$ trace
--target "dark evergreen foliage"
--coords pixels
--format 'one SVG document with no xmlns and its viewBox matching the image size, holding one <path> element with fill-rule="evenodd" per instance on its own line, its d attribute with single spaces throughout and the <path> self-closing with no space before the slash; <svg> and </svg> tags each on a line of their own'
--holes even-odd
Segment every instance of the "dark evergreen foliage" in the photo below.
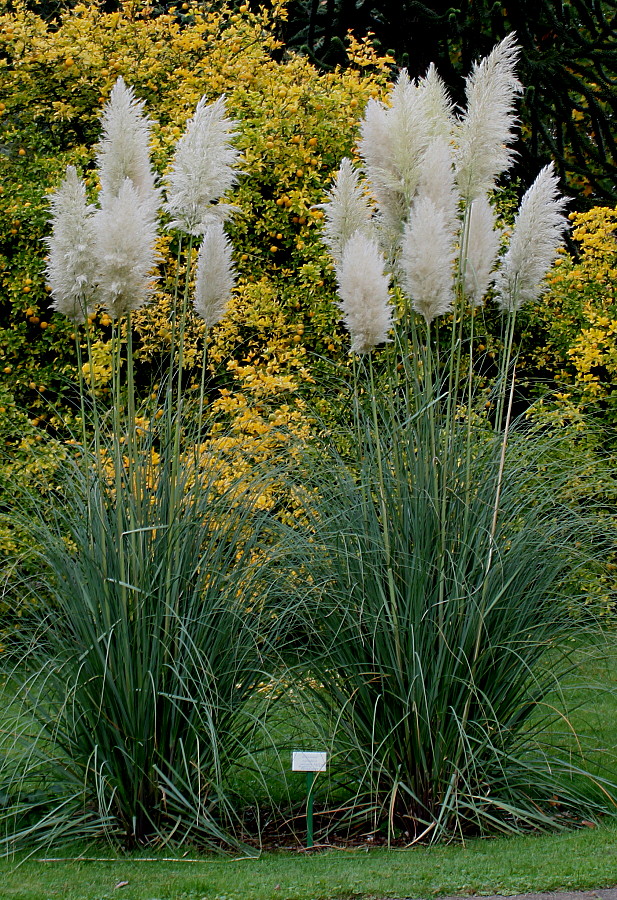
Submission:
<svg viewBox="0 0 617 900">
<path fill-rule="evenodd" d="M 308 54 L 323 68 L 345 63 L 345 38 L 350 29 L 359 38 L 370 32 L 381 51 L 390 51 L 400 67 L 406 66 L 413 77 L 422 76 L 433 61 L 458 103 L 464 100 L 463 74 L 509 32 L 515 29 L 521 45 L 520 79 L 526 86 L 521 111 L 521 140 L 517 148 L 519 156 L 513 175 L 527 188 L 543 165 L 554 158 L 566 191 L 576 197 L 574 207 L 617 201 L 617 0 L 466 0 L 455 5 L 449 0 L 289 0 L 288 19 L 280 31 L 285 45 Z M 31 0 L 26 4 L 48 19 L 54 19 L 72 0 Z M 181 21 L 186 18 L 180 2 L 152 0 L 152 15 L 175 8 Z M 119 0 L 99 0 L 106 12 L 119 6 Z M 220 5 L 220 0 L 205 0 L 208 6 Z M 264 0 L 250 0 L 256 10 Z"/>
<path fill-rule="evenodd" d="M 447 0 L 292 0 L 284 39 L 287 45 L 306 51 L 323 67 L 344 61 L 344 38 L 350 29 L 359 37 L 371 31 L 381 51 L 391 51 L 400 66 L 406 66 L 413 77 L 423 75 L 432 61 L 459 102 L 464 101 L 462 74 L 468 72 L 472 62 L 484 55 L 510 31 L 516 30 L 521 46 L 520 79 L 526 86 L 521 115 L 523 141 L 518 145 L 519 159 L 515 173 L 527 186 L 543 164 L 554 157 L 565 185 L 584 204 L 586 198 L 605 202 L 617 199 L 617 148 L 615 138 L 615 119 L 617 111 L 617 0 L 469 0 L 456 6 Z"/>
</svg>

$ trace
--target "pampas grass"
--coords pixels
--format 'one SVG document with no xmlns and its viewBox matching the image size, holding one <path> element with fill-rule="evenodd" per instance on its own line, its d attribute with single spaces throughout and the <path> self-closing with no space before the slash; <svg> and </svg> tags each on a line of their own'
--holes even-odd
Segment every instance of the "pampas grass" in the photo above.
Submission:
<svg viewBox="0 0 617 900">
<path fill-rule="evenodd" d="M 474 67 L 467 81 L 467 110 L 455 121 L 432 70 L 416 85 L 402 75 L 392 89 L 389 108 L 369 103 L 361 126 L 360 165 L 367 193 L 374 198 L 373 222 L 397 301 L 389 348 L 379 355 L 352 341 L 351 350 L 366 354 L 354 363 L 352 417 L 309 454 L 301 478 L 311 516 L 310 538 L 297 534 L 298 551 L 311 578 L 299 588 L 314 626 L 297 669 L 332 728 L 331 749 L 344 763 L 342 818 L 348 824 L 418 840 L 486 832 L 567 827 L 576 816 L 592 819 L 617 809 L 617 785 L 588 774 L 583 756 L 574 759 L 556 748 L 546 697 L 560 685 L 568 664 L 559 650 L 569 634 L 578 632 L 576 583 L 593 558 L 601 530 L 593 504 L 579 505 L 569 491 L 572 475 L 559 435 L 514 419 L 516 310 L 539 297 L 566 224 L 554 174 L 548 166 L 522 200 L 507 251 L 498 259 L 501 240 L 487 193 L 512 163 L 511 143 L 516 125 L 514 102 L 522 89 L 514 71 L 518 50 L 512 34 Z M 493 392 L 478 395 L 473 353 L 476 316 L 493 283 L 504 319 L 504 350 Z M 436 95 L 438 114 L 427 115 L 427 94 Z M 360 292 L 362 250 L 353 272 Z M 334 216 L 330 215 L 328 243 L 335 246 Z M 449 134 L 428 140 L 427 134 L 447 128 Z M 450 340 L 435 340 L 445 325 Z M 337 265 L 339 297 L 344 288 Z M 320 585 L 318 604 L 311 585 Z"/>
<path fill-rule="evenodd" d="M 462 267 L 464 271 L 464 293 L 469 303 L 473 306 L 481 305 L 492 282 L 492 273 L 499 253 L 501 236 L 496 226 L 495 213 L 487 197 L 481 196 L 474 200 L 470 208 L 466 247 Z"/>
<path fill-rule="evenodd" d="M 130 179 L 126 177 L 116 196 L 107 196 L 103 206 L 94 215 L 93 223 L 96 257 L 96 298 L 107 310 L 112 319 L 117 319 L 140 308 L 150 300 L 155 285 L 154 269 L 158 256 L 156 251 L 157 227 L 149 206 L 141 203 L 139 193 Z"/>
<path fill-rule="evenodd" d="M 468 203 L 494 188 L 498 176 L 509 169 L 513 161 L 512 145 L 517 121 L 515 114 L 515 104 L 522 91 L 522 86 L 515 73 L 519 53 L 515 33 L 510 33 L 489 55 L 474 66 L 466 81 L 466 109 L 456 128 L 456 136 L 458 148 L 456 169 L 458 186 L 462 195 Z"/>
<path fill-rule="evenodd" d="M 185 132 L 178 142 L 170 170 L 166 179 L 166 198 L 165 209 L 171 217 L 170 228 L 175 228 L 195 236 L 203 233 L 206 226 L 214 221 L 226 218 L 235 209 L 227 204 L 218 202 L 223 195 L 233 187 L 237 179 L 235 168 L 239 154 L 232 141 L 236 123 L 227 116 L 225 98 L 221 97 L 213 103 L 208 104 L 204 95 L 198 103 L 193 117 L 188 121 Z"/>
<path fill-rule="evenodd" d="M 444 215 L 444 223 L 451 233 L 457 230 L 458 224 L 458 219 L 460 198 L 455 185 L 452 152 L 449 142 L 445 137 L 438 137 L 429 143 L 422 160 L 422 167 L 418 185 L 417 198 L 428 198 Z"/>
<path fill-rule="evenodd" d="M 225 314 L 235 282 L 235 275 L 232 262 L 232 246 L 224 231 L 223 223 L 217 222 L 206 227 L 198 253 L 195 279 L 194 300 L 195 310 L 209 328 L 219 322 Z"/>
<path fill-rule="evenodd" d="M 502 260 L 495 279 L 495 290 L 499 306 L 503 311 L 516 312 L 524 303 L 534 302 L 545 289 L 543 279 L 554 262 L 562 236 L 569 226 L 564 211 L 567 201 L 559 195 L 558 182 L 552 165 L 543 168 L 524 196 L 515 220 L 513 234 L 507 251 Z"/>
<path fill-rule="evenodd" d="M 455 259 L 455 248 L 446 218 L 448 214 L 427 197 L 420 197 L 412 205 L 401 243 L 399 262 L 402 283 L 414 311 L 422 315 L 428 325 L 438 316 L 444 315 L 452 309 L 454 298 L 452 278 Z"/>
<path fill-rule="evenodd" d="M 126 85 L 120 76 L 112 89 L 110 97 L 103 110 L 101 121 L 103 135 L 97 150 L 96 158 L 101 189 L 99 197 L 100 204 L 104 208 L 121 194 L 125 180 L 129 179 L 134 187 L 139 202 L 149 219 L 156 220 L 161 200 L 160 190 L 156 185 L 156 178 L 151 166 L 149 143 L 152 124 L 144 112 L 144 102 L 137 99 L 132 88 Z"/>
<path fill-rule="evenodd" d="M 162 422 L 153 420 L 131 467 L 123 466 L 117 479 L 116 446 L 103 442 L 104 473 L 97 458 L 88 457 L 89 466 L 67 460 L 56 488 L 57 503 L 30 515 L 24 526 L 38 561 L 39 600 L 33 626 L 16 635 L 8 649 L 20 660 L 8 677 L 16 694 L 0 740 L 0 782 L 5 799 L 1 815 L 4 847 L 56 845 L 70 839 L 105 837 L 128 846 L 187 840 L 215 848 L 237 845 L 241 832 L 238 815 L 244 804 L 229 787 L 229 768 L 252 753 L 247 739 L 257 728 L 248 704 L 265 676 L 265 661 L 273 651 L 267 569 L 260 557 L 266 539 L 267 516 L 258 512 L 254 501 L 262 486 L 256 474 L 251 486 L 241 479 L 229 479 L 227 491 L 220 488 L 218 460 L 201 460 L 198 468 L 190 452 L 177 474 Z"/>
<path fill-rule="evenodd" d="M 352 161 L 345 157 L 342 161 L 333 186 L 328 195 L 328 201 L 321 205 L 325 211 L 325 223 L 323 231 L 323 240 L 329 250 L 336 265 L 340 264 L 345 245 L 356 231 L 370 232 L 371 207 L 360 183 L 359 176 L 352 166 Z"/>
<path fill-rule="evenodd" d="M 246 708 L 264 676 L 265 660 L 274 649 L 271 630 L 277 627 L 268 599 L 272 589 L 264 550 L 273 538 L 256 498 L 267 488 L 259 473 L 222 480 L 220 460 L 203 450 L 208 429 L 187 417 L 183 392 L 183 341 L 192 273 L 190 236 L 185 291 L 176 307 L 168 372 L 157 397 L 163 414 L 140 405 L 134 388 L 131 313 L 151 299 L 156 255 L 158 194 L 146 151 L 150 125 L 131 89 L 119 80 L 103 115 L 104 134 L 98 155 L 102 188 L 100 208 L 88 207 L 83 186 L 72 169 L 53 198 L 48 270 L 56 308 L 80 320 L 93 304 L 102 304 L 113 318 L 110 410 L 81 381 L 82 435 L 73 454 L 60 461 L 52 502 L 32 517 L 15 513 L 39 562 L 36 584 L 21 585 L 28 591 L 44 584 L 33 618 L 35 628 L 15 637 L 13 650 L 20 662 L 9 675 L 16 692 L 15 714 L 0 737 L 0 783 L 5 802 L 0 813 L 4 849 L 91 837 L 107 837 L 126 846 L 189 840 L 217 848 L 238 845 L 240 798 L 229 789 L 229 771 L 253 752 L 248 740 L 258 726 Z M 212 205 L 235 181 L 231 128 L 222 99 L 208 107 L 202 100 L 177 148 L 168 199 L 179 222 L 191 232 L 204 233 L 197 268 L 195 304 L 209 328 L 223 316 L 233 285 L 231 247 Z M 93 410 L 93 436 L 86 431 L 86 410 Z M 206 386 L 202 377 L 199 407 L 201 421 Z"/>
<path fill-rule="evenodd" d="M 316 604 L 310 584 L 304 589 L 307 615 L 314 627 L 298 665 L 298 676 L 320 713 L 313 717 L 333 724 L 322 736 L 340 780 L 338 808 L 344 810 L 334 827 L 360 828 L 411 842 L 480 834 L 566 828 L 582 818 L 592 822 L 617 810 L 617 786 L 607 777 L 590 774 L 584 754 L 558 749 L 569 745 L 567 730 L 550 700 L 569 672 L 568 639 L 581 636 L 582 624 L 574 611 L 585 602 L 572 588 L 600 545 L 602 526 L 592 506 L 582 507 L 567 498 L 574 473 L 560 435 L 550 436 L 521 422 L 511 426 L 503 479 L 500 484 L 501 435 L 486 430 L 474 436 L 471 465 L 467 466 L 467 430 L 464 422 L 446 437 L 438 424 L 436 456 L 430 397 L 421 398 L 410 417 L 405 403 L 382 380 L 373 394 L 379 427 L 376 429 L 368 372 L 361 381 L 368 400 L 359 402 L 356 422 L 338 436 L 344 457 L 324 441 L 307 460 L 301 479 L 312 501 L 311 542 L 298 535 L 314 583 L 320 585 L 320 601 Z M 495 499 L 499 491 L 499 511 L 494 523 Z"/>
</svg>

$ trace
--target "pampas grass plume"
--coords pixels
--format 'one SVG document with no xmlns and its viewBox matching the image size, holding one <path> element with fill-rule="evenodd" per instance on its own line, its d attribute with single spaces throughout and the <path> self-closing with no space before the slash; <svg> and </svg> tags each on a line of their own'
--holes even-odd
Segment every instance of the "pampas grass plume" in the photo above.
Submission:
<svg viewBox="0 0 617 900">
<path fill-rule="evenodd" d="M 145 206 L 141 204 L 138 192 L 131 179 L 126 178 L 116 197 L 108 198 L 104 206 L 94 214 L 94 224 L 97 252 L 97 298 L 107 309 L 111 317 L 115 319 L 141 307 L 150 299 L 154 285 L 153 269 L 158 259 L 155 247 L 157 236 L 156 225 Z"/>
<path fill-rule="evenodd" d="M 354 169 L 350 159 L 343 158 L 333 186 L 329 193 L 327 202 L 321 205 L 325 213 L 325 223 L 323 231 L 323 241 L 329 249 L 336 265 L 340 264 L 345 244 L 356 231 L 368 231 L 372 210 L 360 184 L 358 174 Z"/>
<path fill-rule="evenodd" d="M 232 264 L 232 246 L 221 222 L 216 222 L 206 227 L 198 255 L 195 285 L 194 302 L 195 310 L 204 320 L 208 328 L 219 322 L 224 315 L 235 283 L 235 275 Z"/>
<path fill-rule="evenodd" d="M 207 226 L 214 221 L 224 219 L 235 208 L 216 202 L 238 181 L 234 168 L 240 153 L 231 143 L 236 123 L 226 116 L 226 98 L 222 96 L 212 103 L 208 104 L 204 95 L 198 103 L 194 115 L 187 123 L 185 131 L 177 144 L 171 169 L 167 177 L 167 201 L 164 208 L 173 217 L 169 227 L 179 229 L 193 235 L 203 234 Z"/>
<path fill-rule="evenodd" d="M 87 203 L 85 187 L 73 166 L 68 166 L 64 180 L 50 199 L 52 234 L 44 239 L 48 250 L 46 276 L 52 293 L 54 309 L 74 321 L 83 321 L 88 313 L 96 276 L 96 258 L 94 244 L 93 214 L 95 209 Z"/>
<path fill-rule="evenodd" d="M 425 121 L 426 137 L 428 141 L 440 138 L 450 142 L 456 122 L 454 115 L 454 108 L 451 98 L 443 81 L 437 72 L 435 65 L 431 62 L 426 74 L 418 83 L 418 89 L 422 99 Z"/>
<path fill-rule="evenodd" d="M 472 306 L 480 306 L 492 280 L 491 275 L 500 247 L 500 234 L 495 227 L 495 214 L 486 196 L 482 196 L 473 201 L 469 208 L 468 216 L 467 233 L 462 244 L 466 249 L 466 256 L 464 262 L 464 293 Z"/>
<path fill-rule="evenodd" d="M 518 121 L 514 111 L 516 99 L 522 92 L 522 85 L 514 73 L 519 53 L 515 35 L 511 33 L 485 58 L 474 65 L 471 73 L 466 80 L 466 111 L 457 129 L 458 156 L 457 163 L 457 180 L 461 194 L 468 203 L 494 188 L 496 178 L 512 165 L 513 153 L 509 146 L 513 141 L 515 127 Z"/>
<path fill-rule="evenodd" d="M 102 118 L 103 135 L 96 154 L 101 190 L 99 198 L 102 207 L 110 199 L 118 197 L 126 178 L 131 179 L 140 202 L 146 206 L 151 216 L 156 218 L 160 204 L 160 194 L 151 165 L 149 146 L 151 124 L 144 112 L 144 102 L 136 99 L 132 88 L 126 85 L 120 76 L 112 89 L 110 97 L 104 108 Z"/>
<path fill-rule="evenodd" d="M 399 262 L 402 284 L 411 301 L 412 308 L 430 324 L 434 318 L 451 311 L 454 299 L 453 286 L 454 242 L 452 233 L 448 226 L 445 213 L 428 197 L 421 197 L 413 204 L 401 243 Z"/>
<path fill-rule="evenodd" d="M 544 292 L 543 279 L 556 258 L 563 236 L 569 225 L 563 211 L 568 201 L 559 194 L 558 182 L 552 163 L 541 170 L 535 181 L 525 194 L 515 220 L 513 233 L 509 246 L 495 277 L 495 288 L 497 303 L 503 311 L 514 312 L 526 303 L 534 301 Z"/>
<path fill-rule="evenodd" d="M 402 193 L 408 204 L 413 196 L 420 176 L 419 164 L 429 139 L 428 119 L 426 107 L 427 93 L 420 89 L 416 83 L 410 80 L 407 71 L 403 68 L 390 94 L 391 107 L 387 112 L 390 140 L 393 186 Z"/>
<path fill-rule="evenodd" d="M 345 244 L 340 265 L 337 269 L 338 290 L 344 323 L 352 338 L 351 351 L 360 354 L 367 353 L 376 346 L 388 340 L 388 333 L 392 325 L 392 308 L 389 295 L 389 278 L 385 273 L 384 259 L 375 240 L 359 230 L 354 233 Z"/>
<path fill-rule="evenodd" d="M 415 194 L 420 176 L 420 162 L 430 138 L 428 128 L 429 120 L 426 114 L 426 93 L 410 80 L 406 70 L 402 70 L 389 95 L 390 108 L 373 99 L 368 102 L 360 129 L 361 135 L 358 145 L 372 193 L 376 201 L 383 227 L 390 240 L 398 240 L 410 205 Z"/>
<path fill-rule="evenodd" d="M 458 224 L 458 216 L 459 196 L 455 183 L 451 148 L 449 142 L 443 137 L 437 137 L 429 144 L 422 160 L 421 174 L 418 186 L 418 197 L 428 197 L 444 214 L 445 222 L 448 228 L 455 230 Z"/>
</svg>

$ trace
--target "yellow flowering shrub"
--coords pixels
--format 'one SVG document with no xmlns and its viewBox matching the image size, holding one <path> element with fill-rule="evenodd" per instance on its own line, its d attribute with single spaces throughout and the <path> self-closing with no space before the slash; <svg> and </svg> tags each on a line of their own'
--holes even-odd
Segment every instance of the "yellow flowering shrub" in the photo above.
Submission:
<svg viewBox="0 0 617 900">
<path fill-rule="evenodd" d="M 332 269 L 318 236 L 321 211 L 315 208 L 343 153 L 349 153 L 358 112 L 370 96 L 381 93 L 389 76 L 389 61 L 378 57 L 368 42 L 349 41 L 350 67 L 344 72 L 319 73 L 305 57 L 281 54 L 272 27 L 286 12 L 280 3 L 255 15 L 246 6 L 208 10 L 189 3 L 181 20 L 173 13 L 153 16 L 150 7 L 126 1 L 113 13 L 106 13 L 96 4 L 77 4 L 51 26 L 21 4 L 0 4 L 0 127 L 7 154 L 0 159 L 0 232 L 0 289 L 5 305 L 4 324 L 13 337 L 3 343 L 6 380 L 19 404 L 29 408 L 41 399 L 29 395 L 25 385 L 49 375 L 48 397 L 62 401 L 75 364 L 69 324 L 51 313 L 44 283 L 42 237 L 46 230 L 47 192 L 57 185 L 68 162 L 84 173 L 94 199 L 97 187 L 89 171 L 98 134 L 100 110 L 119 74 L 136 89 L 156 123 L 153 133 L 153 159 L 163 175 L 175 143 L 201 95 L 227 95 L 230 114 L 237 119 L 244 174 L 233 199 L 241 211 L 230 228 L 240 282 L 230 321 L 211 334 L 210 373 L 227 381 L 227 360 L 256 364 L 260 357 L 287 377 L 295 377 L 298 348 L 319 354 L 341 353 L 343 344 L 332 297 Z M 175 275 L 174 240 L 164 234 L 160 249 L 168 251 L 161 291 L 156 302 L 135 317 L 144 388 L 169 341 L 170 289 Z M 187 365 L 200 369 L 202 327 L 195 320 L 187 333 Z M 95 320 L 101 352 L 109 338 L 109 323 L 101 315 Z"/>
<path fill-rule="evenodd" d="M 526 366 L 557 386 L 555 391 L 544 403 L 559 420 L 581 421 L 590 414 L 614 424 L 617 418 L 617 209 L 594 207 L 590 211 L 571 214 L 572 236 L 578 248 L 578 259 L 563 253 L 549 276 L 550 291 L 527 314 L 527 337 L 523 336 L 524 360 Z"/>
</svg>

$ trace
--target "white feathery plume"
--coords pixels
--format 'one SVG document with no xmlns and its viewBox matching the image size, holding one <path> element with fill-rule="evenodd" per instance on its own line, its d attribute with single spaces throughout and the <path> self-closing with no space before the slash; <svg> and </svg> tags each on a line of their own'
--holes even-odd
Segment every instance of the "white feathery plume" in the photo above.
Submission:
<svg viewBox="0 0 617 900">
<path fill-rule="evenodd" d="M 511 33 L 485 58 L 475 65 L 466 80 L 466 111 L 457 128 L 457 181 L 462 197 L 469 202 L 493 188 L 497 177 L 511 166 L 514 154 L 510 147 L 518 120 L 515 114 L 515 101 L 522 91 L 522 85 L 514 73 L 519 53 L 515 35 Z"/>
<path fill-rule="evenodd" d="M 418 197 L 428 197 L 444 214 L 447 227 L 454 231 L 458 226 L 458 217 L 459 195 L 456 188 L 451 147 L 449 141 L 443 137 L 437 137 L 429 144 L 422 158 L 420 179 L 418 185 Z"/>
<path fill-rule="evenodd" d="M 395 174 L 395 166 L 392 156 L 389 110 L 380 102 L 372 98 L 368 102 L 360 128 L 360 138 L 358 148 L 364 164 L 363 168 L 370 185 L 371 192 L 377 204 L 378 212 L 384 228 L 390 234 L 390 238 L 394 240 L 399 228 L 399 224 L 404 218 L 406 208 L 404 198 L 397 185 Z"/>
<path fill-rule="evenodd" d="M 194 115 L 187 123 L 185 132 L 177 143 L 171 169 L 167 176 L 167 200 L 165 208 L 172 218 L 169 228 L 177 228 L 194 235 L 202 234 L 207 226 L 214 221 L 225 219 L 235 208 L 226 204 L 215 204 L 238 180 L 234 168 L 240 152 L 231 143 L 236 123 L 226 116 L 226 98 L 222 96 L 212 103 L 207 104 L 205 95 L 198 103 Z"/>
<path fill-rule="evenodd" d="M 464 290 L 467 298 L 472 306 L 480 306 L 492 280 L 491 275 L 500 247 L 500 233 L 495 226 L 495 213 L 486 196 L 480 196 L 468 208 L 466 233 L 463 237 L 463 245 L 466 250 L 464 264 Z"/>
<path fill-rule="evenodd" d="M 64 180 L 52 196 L 50 200 L 52 232 L 44 241 L 48 249 L 46 276 L 51 289 L 54 309 L 74 321 L 83 321 L 89 312 L 96 273 L 96 258 L 94 246 L 93 217 L 94 208 L 87 203 L 85 187 L 73 166 L 68 166 Z"/>
<path fill-rule="evenodd" d="M 449 142 L 452 138 L 456 122 L 454 114 L 454 106 L 445 84 L 437 72 L 435 65 L 431 62 L 425 76 L 419 80 L 418 89 L 423 96 L 424 116 L 425 114 L 427 139 L 443 138 Z"/>
<path fill-rule="evenodd" d="M 400 235 L 407 212 L 416 190 L 420 175 L 420 161 L 430 139 L 428 128 L 430 120 L 426 113 L 428 93 L 410 80 L 406 70 L 402 70 L 389 95 L 390 108 L 374 100 L 369 100 L 360 129 L 361 137 L 358 146 L 386 234 L 396 240 Z"/>
<path fill-rule="evenodd" d="M 338 291 L 344 323 L 352 338 L 351 351 L 360 354 L 368 352 L 374 347 L 388 340 L 388 333 L 392 325 L 392 308 L 389 295 L 389 277 L 385 272 L 385 262 L 376 241 L 359 229 L 347 241 L 344 248 L 340 265 L 337 269 Z"/>
<path fill-rule="evenodd" d="M 391 157 L 393 168 L 393 186 L 402 193 L 407 202 L 411 201 L 419 179 L 419 164 L 429 138 L 428 131 L 428 118 L 426 114 L 426 92 L 420 90 L 417 84 L 410 80 L 407 71 L 403 68 L 390 93 L 391 107 L 387 112 L 390 127 Z"/>
<path fill-rule="evenodd" d="M 358 174 L 354 169 L 350 159 L 343 158 L 333 186 L 328 195 L 328 200 L 321 207 L 325 213 L 325 223 L 322 237 L 323 241 L 329 249 L 336 265 L 340 264 L 345 244 L 354 233 L 359 230 L 368 233 L 372 212 L 369 202 L 361 186 Z"/>
<path fill-rule="evenodd" d="M 223 222 L 215 222 L 206 227 L 198 255 L 195 284 L 194 301 L 195 310 L 204 320 L 208 328 L 220 321 L 226 311 L 235 282 L 235 275 L 232 263 L 232 245 L 224 230 Z"/>
<path fill-rule="evenodd" d="M 379 177 L 377 181 L 386 180 L 391 173 L 393 163 L 390 142 L 388 110 L 384 104 L 374 98 L 370 98 L 365 109 L 364 116 L 360 124 L 360 139 L 358 143 L 358 149 L 363 160 L 366 173 L 369 177 L 372 173 Z"/>
<path fill-rule="evenodd" d="M 146 206 L 151 216 L 156 218 L 160 204 L 160 191 L 156 186 L 156 179 L 151 167 L 149 146 L 151 122 L 144 113 L 144 102 L 137 99 L 132 88 L 126 85 L 123 78 L 118 77 L 102 115 L 103 137 L 99 144 L 96 156 L 101 187 L 100 204 L 105 205 L 109 198 L 117 197 L 122 189 L 125 179 L 129 178 L 133 183 L 140 202 Z"/>
<path fill-rule="evenodd" d="M 454 299 L 453 286 L 453 268 L 455 253 L 453 236 L 447 224 L 444 212 L 427 197 L 421 197 L 414 202 L 403 235 L 398 263 L 400 269 L 402 286 L 410 298 L 413 309 L 424 317 L 428 325 L 437 316 L 451 311 Z"/>
<path fill-rule="evenodd" d="M 503 258 L 494 280 L 497 303 L 503 311 L 515 312 L 525 303 L 535 301 L 546 289 L 542 281 L 557 256 L 558 248 L 569 225 L 563 212 L 568 200 L 559 194 L 557 177 L 551 163 L 542 169 L 534 182 L 523 197 L 515 220 L 513 233 L 506 253 Z"/>
<path fill-rule="evenodd" d="M 117 318 L 140 307 L 150 299 L 155 281 L 153 270 L 158 258 L 155 248 L 157 236 L 156 226 L 145 205 L 141 203 L 137 189 L 131 179 L 125 178 L 117 196 L 106 198 L 106 203 L 94 216 L 97 253 L 97 298 L 107 309 L 112 318 Z"/>
</svg>

